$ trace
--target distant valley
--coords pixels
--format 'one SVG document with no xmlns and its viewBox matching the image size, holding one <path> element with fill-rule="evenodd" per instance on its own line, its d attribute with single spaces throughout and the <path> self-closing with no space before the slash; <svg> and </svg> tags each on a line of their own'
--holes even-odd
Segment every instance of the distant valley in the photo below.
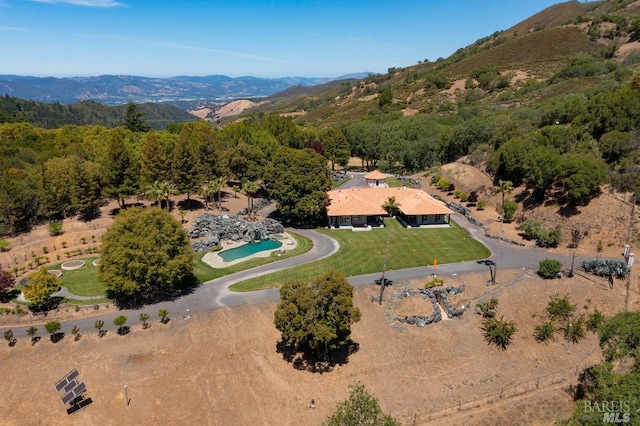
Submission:
<svg viewBox="0 0 640 426">
<path fill-rule="evenodd" d="M 165 78 L 154 78 L 125 75 L 105 75 L 93 77 L 76 77 L 66 78 L 18 76 L 14 75 L 0 75 L 0 94 L 30 100 L 45 102 L 58 102 L 62 104 L 69 104 L 81 101 L 91 100 L 107 105 L 121 105 L 129 102 L 142 103 L 163 103 L 175 105 L 185 110 L 193 109 L 201 101 L 218 101 L 223 103 L 237 99 L 249 99 L 266 97 L 294 86 L 310 87 L 336 80 L 366 77 L 370 73 L 359 73 L 333 78 L 312 78 L 298 77 L 262 78 L 249 76 L 233 78 L 222 75 L 198 76 L 181 76 Z"/>
</svg>

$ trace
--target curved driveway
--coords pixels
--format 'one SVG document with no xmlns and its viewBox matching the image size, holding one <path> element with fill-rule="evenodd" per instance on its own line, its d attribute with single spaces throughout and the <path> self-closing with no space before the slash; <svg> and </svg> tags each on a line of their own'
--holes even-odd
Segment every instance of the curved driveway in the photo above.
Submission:
<svg viewBox="0 0 640 426">
<path fill-rule="evenodd" d="M 203 283 L 192 292 L 173 301 L 161 303 L 133 310 L 123 310 L 111 314 L 69 321 L 62 325 L 62 332 L 68 333 L 74 324 L 83 332 L 95 331 L 94 324 L 97 319 L 103 319 L 108 330 L 116 316 L 125 315 L 129 320 L 127 325 L 131 326 L 140 323 L 138 317 L 141 312 L 149 313 L 152 321 L 157 319 L 155 315 L 159 309 L 167 309 L 174 320 L 180 320 L 184 317 L 189 317 L 198 313 L 226 307 L 277 300 L 279 296 L 279 288 L 241 293 L 233 292 L 227 289 L 230 285 L 248 279 L 324 258 L 333 254 L 339 249 L 337 241 L 324 234 L 312 230 L 296 229 L 294 231 L 313 240 L 313 248 L 307 253 L 222 277 Z M 470 235 L 490 248 L 492 254 L 489 259 L 474 261 L 437 265 L 437 271 L 439 275 L 470 272 L 486 271 L 488 280 L 490 276 L 486 260 L 496 261 L 497 256 L 499 282 L 501 269 L 528 269 L 537 270 L 539 261 L 549 257 L 560 260 L 566 268 L 571 264 L 571 255 L 550 254 L 547 250 L 534 247 L 520 247 L 486 237 L 482 230 L 472 225 L 463 217 L 454 214 L 453 219 L 468 231 Z M 431 266 L 406 269 L 387 271 L 384 276 L 398 283 L 406 280 L 423 278 L 435 272 Z M 352 285 L 361 285 L 373 283 L 375 279 L 380 278 L 381 272 L 347 278 Z M 16 337 L 24 337 L 27 326 L 13 324 L 12 329 Z M 580 264 L 581 258 L 576 257 L 576 265 Z M 10 327 L 2 326 L 0 331 Z"/>
</svg>

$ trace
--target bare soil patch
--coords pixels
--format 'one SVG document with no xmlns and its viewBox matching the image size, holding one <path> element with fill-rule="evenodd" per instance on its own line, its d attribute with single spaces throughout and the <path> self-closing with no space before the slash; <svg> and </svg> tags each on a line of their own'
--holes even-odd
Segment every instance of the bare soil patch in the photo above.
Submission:
<svg viewBox="0 0 640 426">
<path fill-rule="evenodd" d="M 588 205 L 569 208 L 553 203 L 543 203 L 535 205 L 526 205 L 521 202 L 528 195 L 523 193 L 524 188 L 520 187 L 506 197 L 520 201 L 515 222 L 503 224 L 502 234 L 504 238 L 509 238 L 531 246 L 535 242 L 526 240 L 516 228 L 521 221 L 528 219 L 536 220 L 548 228 L 559 226 L 562 230 L 564 238 L 557 248 L 549 249 L 550 254 L 559 253 L 567 254 L 571 252 L 568 246 L 572 230 L 579 229 L 585 234 L 576 251 L 577 256 L 596 257 L 598 242 L 602 241 L 603 249 L 601 256 L 616 258 L 620 258 L 625 244 L 640 245 L 640 236 L 636 230 L 630 234 L 630 226 L 632 215 L 632 204 L 626 200 L 626 195 L 609 191 L 605 186 L 601 195 L 590 201 Z M 485 210 L 477 210 L 474 206 L 469 206 L 475 218 L 490 228 L 489 232 L 494 235 L 500 235 L 500 216 L 496 211 L 502 199 L 500 194 L 495 193 L 492 177 L 476 167 L 461 161 L 442 166 L 443 174 L 454 183 L 456 187 L 466 192 L 477 191 L 480 199 L 487 202 Z M 424 190 L 430 193 L 436 193 L 448 201 L 461 202 L 451 193 L 442 192 L 430 183 L 430 177 L 415 175 L 421 181 Z M 635 209 L 634 225 L 640 222 L 640 209 Z"/>
<path fill-rule="evenodd" d="M 380 289 L 373 285 L 356 288 L 355 303 L 363 312 L 362 320 L 353 326 L 352 338 L 360 349 L 332 371 L 321 375 L 294 369 L 276 350 L 279 334 L 273 325 L 274 302 L 192 315 L 190 320 L 174 319 L 165 325 L 155 321 L 147 331 L 136 325 L 125 337 L 110 331 L 100 340 L 94 332 L 75 342 L 69 335 L 55 344 L 44 338 L 33 346 L 20 335 L 16 347 L 0 346 L 6 389 L 0 404 L 4 424 L 85 424 L 89 425 L 152 424 L 186 424 L 319 425 L 333 412 L 337 403 L 348 396 L 349 385 L 359 380 L 379 400 L 383 409 L 407 424 L 495 424 L 496 417 L 503 424 L 546 424 L 571 413 L 572 404 L 565 391 L 576 368 L 600 361 L 600 352 L 594 335 L 568 349 L 561 339 L 548 345 L 536 343 L 531 334 L 551 294 L 568 294 L 582 313 L 597 307 L 608 314 L 623 308 L 622 287 L 612 289 L 582 278 L 545 281 L 521 271 L 508 271 L 510 281 L 499 287 L 487 287 L 484 274 L 444 277 L 446 285 L 465 285 L 466 290 L 455 303 L 496 295 L 500 299 L 499 313 L 516 322 L 518 331 L 506 352 L 487 345 L 482 336 L 479 316 L 467 311 L 462 317 L 420 328 L 392 321 L 392 295 L 404 284 L 395 284 L 389 288 L 382 306 L 369 300 Z M 69 418 L 52 385 L 72 368 L 78 368 L 94 403 Z M 126 383 L 131 401 L 127 408 L 123 395 Z M 567 377 L 563 383 L 552 385 L 553 377 Z M 540 379 L 542 391 L 535 391 L 535 379 Z M 315 399 L 316 409 L 306 408 L 310 400 Z M 404 285 L 421 285 L 422 280 Z"/>
</svg>

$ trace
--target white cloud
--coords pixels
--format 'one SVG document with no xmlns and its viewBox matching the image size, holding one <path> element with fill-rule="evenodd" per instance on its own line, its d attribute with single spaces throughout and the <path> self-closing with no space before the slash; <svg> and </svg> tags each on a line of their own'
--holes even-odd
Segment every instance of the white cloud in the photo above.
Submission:
<svg viewBox="0 0 640 426">
<path fill-rule="evenodd" d="M 22 32 L 30 31 L 29 29 L 16 27 L 10 27 L 0 26 L 0 31 Z"/>
<path fill-rule="evenodd" d="M 53 4 L 67 4 L 71 5 L 92 7 L 107 8 L 112 7 L 123 6 L 123 3 L 118 2 L 113 0 L 30 0 L 30 1 L 42 3 Z"/>
<path fill-rule="evenodd" d="M 212 53 L 232 56 L 265 61 L 278 62 L 290 62 L 284 60 L 273 58 L 242 53 L 240 52 L 227 51 L 187 45 L 173 43 L 159 42 L 152 42 L 152 44 L 169 47 L 187 50 L 192 50 L 208 52 Z"/>
</svg>

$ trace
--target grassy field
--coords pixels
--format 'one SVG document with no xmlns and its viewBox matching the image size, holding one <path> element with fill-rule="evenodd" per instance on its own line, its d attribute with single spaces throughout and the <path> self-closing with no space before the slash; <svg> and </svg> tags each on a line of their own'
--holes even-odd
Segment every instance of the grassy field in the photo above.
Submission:
<svg viewBox="0 0 640 426">
<path fill-rule="evenodd" d="M 391 235 L 387 265 L 387 270 L 391 270 L 432 265 L 435 258 L 441 264 L 487 258 L 490 254 L 489 249 L 469 236 L 466 231 L 453 222 L 451 228 L 436 228 L 406 229 L 397 220 L 385 219 L 386 224 L 391 226 L 385 229 L 375 229 L 370 232 L 354 232 L 343 230 L 318 229 L 340 242 L 340 248 L 337 253 L 325 259 L 252 279 L 232 285 L 231 291 L 252 291 L 260 289 L 276 287 L 285 282 L 294 279 L 309 280 L 325 272 L 329 269 L 334 269 L 347 276 L 366 274 L 382 271 L 389 231 Z"/>
<path fill-rule="evenodd" d="M 226 275 L 272 262 L 305 253 L 312 248 L 312 242 L 308 238 L 293 232 L 289 232 L 297 241 L 296 248 L 290 250 L 285 254 L 278 257 L 274 251 L 270 257 L 250 259 L 227 268 L 213 268 L 202 261 L 202 257 L 207 253 L 197 253 L 193 271 L 196 277 L 200 283 Z M 106 290 L 106 286 L 97 277 L 97 268 L 91 264 L 98 256 L 80 259 L 85 261 L 86 265 L 80 269 L 68 271 L 64 271 L 61 280 L 61 285 L 67 288 L 70 293 L 80 296 L 97 296 L 105 294 Z M 88 302 L 73 300 L 73 304 L 99 303 L 104 300 L 100 299 L 101 300 Z M 61 263 L 52 266 L 48 269 L 61 269 Z"/>
<path fill-rule="evenodd" d="M 93 266 L 92 262 L 99 257 L 95 256 L 94 257 L 82 258 L 86 262 L 85 266 L 79 269 L 68 271 L 62 271 L 61 285 L 67 288 L 70 293 L 80 296 L 96 296 L 105 294 L 106 289 L 105 285 L 97 279 L 97 267 Z M 61 269 L 60 264 L 56 264 L 48 269 Z"/>
</svg>

